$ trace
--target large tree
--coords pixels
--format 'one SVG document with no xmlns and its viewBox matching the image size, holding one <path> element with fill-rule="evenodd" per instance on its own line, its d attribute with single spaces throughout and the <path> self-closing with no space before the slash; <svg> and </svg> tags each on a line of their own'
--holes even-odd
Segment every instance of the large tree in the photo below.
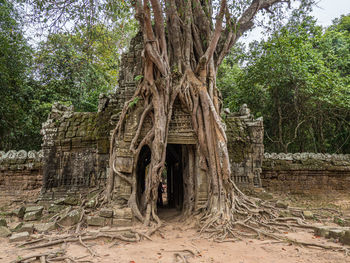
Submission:
<svg viewBox="0 0 350 263">
<path fill-rule="evenodd" d="M 270 217 L 263 210 L 259 210 L 255 203 L 238 189 L 232 180 L 224 125 L 221 119 L 221 110 L 220 95 L 216 85 L 216 76 L 218 68 L 225 57 L 243 34 L 251 29 L 258 13 L 272 14 L 273 22 L 283 18 L 282 11 L 292 4 L 287 0 L 237 0 L 233 1 L 191 0 L 171 0 L 167 1 L 155 0 L 117 1 L 78 1 L 69 1 L 70 7 L 67 6 L 68 1 L 35 1 L 37 9 L 57 17 L 49 18 L 53 25 L 60 24 L 60 19 L 72 17 L 77 23 L 81 23 L 79 17 L 91 23 L 105 14 L 113 21 L 119 21 L 110 12 L 124 13 L 120 10 L 133 10 L 135 17 L 139 24 L 143 39 L 143 73 L 134 95 L 124 106 L 111 140 L 110 171 L 107 184 L 106 196 L 109 201 L 113 192 L 114 179 L 116 175 L 131 183 L 133 189 L 129 204 L 136 216 L 147 225 L 160 221 L 157 215 L 157 190 L 165 164 L 169 125 L 173 110 L 175 100 L 178 99 L 191 115 L 193 128 L 197 136 L 200 168 L 208 174 L 209 187 L 208 202 L 202 214 L 203 231 L 213 228 L 224 235 L 234 235 L 234 226 L 239 225 L 254 229 L 248 223 Z M 117 156 L 116 151 L 128 114 L 137 101 L 142 104 L 143 108 L 136 134 L 131 143 L 135 164 L 144 145 L 148 145 L 151 151 L 151 158 L 147 176 L 144 195 L 145 205 L 141 210 L 136 201 L 134 183 L 114 168 Z M 189 189 L 185 189 L 184 205 L 183 210 L 184 215 L 192 215 L 194 206 Z M 142 138 L 141 130 L 146 117 L 152 120 L 152 129 Z M 312 0 L 301 0 L 303 6 L 308 6 Z M 189 159 L 194 159 L 190 150 Z M 67 15 L 71 10 L 73 15 Z M 81 16 L 76 15 L 79 11 Z"/>
<path fill-rule="evenodd" d="M 142 98 L 143 110 L 136 134 L 130 145 L 136 161 L 143 146 L 148 145 L 151 151 L 151 159 L 146 180 L 145 200 L 146 206 L 144 210 L 136 205 L 135 195 L 131 196 L 129 203 L 137 217 L 147 225 L 153 220 L 159 222 L 157 214 L 157 189 L 166 160 L 166 150 L 169 126 L 175 100 L 178 97 L 182 105 L 186 107 L 192 118 L 192 124 L 197 137 L 202 170 L 206 170 L 209 180 L 208 202 L 202 217 L 203 230 L 214 229 L 223 234 L 231 232 L 235 225 L 242 224 L 249 228 L 242 216 L 254 219 L 261 218 L 256 205 L 236 187 L 232 179 L 225 130 L 220 114 L 221 108 L 220 97 L 216 84 L 217 71 L 224 58 L 242 35 L 253 27 L 255 17 L 260 10 L 269 11 L 283 7 L 281 0 L 228 1 L 173 0 L 169 1 L 149 0 L 137 0 L 132 3 L 142 33 L 144 46 L 143 65 L 143 78 L 130 101 L 126 102 L 111 141 L 111 155 L 110 166 L 114 168 L 109 176 L 107 193 L 109 197 L 112 192 L 115 173 L 124 178 L 114 166 L 116 159 L 116 148 L 127 114 L 135 99 Z M 140 130 L 147 116 L 151 118 L 153 126 L 144 138 L 140 138 Z M 193 212 L 192 199 L 185 196 L 183 212 L 187 216 Z M 185 193 L 189 195 L 189 188 Z"/>
</svg>

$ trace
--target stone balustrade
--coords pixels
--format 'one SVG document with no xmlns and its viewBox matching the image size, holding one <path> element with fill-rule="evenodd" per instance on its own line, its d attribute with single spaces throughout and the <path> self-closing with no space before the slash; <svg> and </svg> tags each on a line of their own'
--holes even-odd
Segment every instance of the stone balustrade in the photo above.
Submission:
<svg viewBox="0 0 350 263">
<path fill-rule="evenodd" d="M 304 193 L 309 191 L 313 192 L 316 191 L 320 192 L 325 191 L 347 191 L 350 187 L 350 154 L 331 154 L 311 153 L 305 152 L 303 153 L 291 153 L 287 154 L 283 153 L 264 153 L 261 178 L 263 187 L 270 191 L 277 191 L 295 193 Z"/>
<path fill-rule="evenodd" d="M 42 186 L 42 180 L 43 154 L 42 150 L 38 151 L 30 151 L 28 152 L 24 150 L 11 150 L 7 152 L 0 151 L 0 201 L 11 201 L 19 199 L 27 200 L 29 196 L 33 196 L 33 192 L 39 192 Z"/>
</svg>

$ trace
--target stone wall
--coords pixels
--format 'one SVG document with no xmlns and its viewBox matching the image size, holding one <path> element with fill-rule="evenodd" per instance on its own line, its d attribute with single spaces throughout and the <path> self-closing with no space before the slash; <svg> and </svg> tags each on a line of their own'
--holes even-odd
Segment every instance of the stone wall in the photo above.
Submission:
<svg viewBox="0 0 350 263">
<path fill-rule="evenodd" d="M 27 152 L 23 150 L 18 151 L 12 150 L 6 153 L 0 150 L 0 197 L 1 203 L 14 200 L 21 199 L 21 197 L 30 195 L 34 191 L 39 192 L 42 186 L 42 165 L 43 151 L 35 152 L 37 151 L 31 151 Z"/>
<path fill-rule="evenodd" d="M 282 153 L 278 154 L 274 153 L 265 153 L 264 158 L 261 177 L 263 187 L 269 191 L 277 191 L 293 193 L 318 192 L 335 190 L 336 191 L 349 191 L 350 187 L 350 155 L 323 154 L 305 153 L 286 154 Z"/>
<path fill-rule="evenodd" d="M 103 95 L 100 98 L 99 112 L 74 112 L 72 107 L 67 107 L 60 104 L 55 104 L 47 120 L 42 127 L 43 142 L 42 146 L 43 150 L 43 171 L 44 175 L 43 186 L 43 190 L 46 194 L 47 198 L 53 198 L 62 197 L 68 190 L 73 193 L 84 191 L 91 187 L 104 186 L 106 179 L 106 175 L 109 158 L 109 144 L 110 132 L 115 124 L 111 120 L 118 110 L 112 97 Z"/>
</svg>

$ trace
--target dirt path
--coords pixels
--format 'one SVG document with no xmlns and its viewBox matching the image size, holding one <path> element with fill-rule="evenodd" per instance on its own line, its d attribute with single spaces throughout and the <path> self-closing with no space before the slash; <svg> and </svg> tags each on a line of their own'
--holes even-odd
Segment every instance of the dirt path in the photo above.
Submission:
<svg viewBox="0 0 350 263">
<path fill-rule="evenodd" d="M 90 260 L 90 262 L 115 263 L 167 263 L 176 262 L 174 258 L 174 251 L 186 249 L 198 250 L 199 254 L 192 258 L 189 253 L 185 253 L 187 259 L 189 263 L 209 262 L 212 263 L 225 263 L 229 262 L 236 263 L 294 263 L 298 262 L 302 263 L 306 262 L 319 263 L 343 263 L 350 262 L 350 257 L 346 257 L 344 253 L 328 251 L 319 249 L 305 248 L 282 243 L 276 243 L 270 240 L 247 240 L 238 242 L 222 243 L 215 242 L 199 237 L 197 232 L 193 229 L 189 228 L 180 223 L 171 223 L 162 228 L 162 238 L 159 234 L 153 235 L 153 241 L 144 241 L 137 243 L 120 243 L 110 249 L 111 243 L 106 239 L 101 239 L 87 242 L 91 247 L 99 256 L 94 258 L 90 256 L 88 250 L 78 244 L 67 244 L 68 255 L 74 258 L 86 255 L 88 256 L 81 260 Z M 15 247 L 14 244 L 9 243 L 7 239 L 0 239 L 0 262 L 8 262 L 34 253 L 34 251 L 30 251 Z M 328 240 L 314 237 L 311 233 L 305 232 L 289 233 L 288 236 L 299 240 L 316 242 L 329 245 L 337 245 Z M 35 250 L 35 253 L 47 251 L 50 248 Z"/>
</svg>

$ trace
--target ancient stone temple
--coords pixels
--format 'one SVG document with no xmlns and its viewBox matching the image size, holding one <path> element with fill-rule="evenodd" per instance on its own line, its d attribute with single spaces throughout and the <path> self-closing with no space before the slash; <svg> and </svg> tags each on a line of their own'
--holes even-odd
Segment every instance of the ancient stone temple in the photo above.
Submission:
<svg viewBox="0 0 350 263">
<path fill-rule="evenodd" d="M 51 113 L 42 128 L 44 161 L 43 168 L 43 199 L 54 199 L 67 194 L 73 194 L 88 190 L 94 187 L 105 187 L 108 168 L 111 132 L 119 119 L 119 114 L 125 102 L 131 98 L 135 90 L 138 78 L 141 74 L 142 62 L 141 57 L 142 47 L 140 35 L 132 40 L 130 51 L 122 56 L 122 67 L 120 73 L 119 86 L 113 94 L 100 95 L 98 112 L 74 112 L 72 108 L 57 104 L 53 108 Z M 261 186 L 260 176 L 263 154 L 263 120 L 254 120 L 245 104 L 241 109 L 240 113 L 232 114 L 227 111 L 224 116 L 228 141 L 228 145 L 233 179 L 241 187 L 248 187 Z M 170 126 L 167 149 L 165 181 L 169 206 L 181 208 L 182 204 L 184 187 L 184 176 L 189 168 L 188 161 L 189 151 L 196 151 L 197 139 L 192 127 L 190 114 L 176 101 Z M 137 161 L 133 160 L 133 155 L 129 149 L 131 141 L 135 134 L 139 122 L 140 114 L 143 110 L 141 104 L 135 101 L 132 108 L 128 114 L 123 134 L 118 143 L 116 169 L 125 176 L 131 176 L 133 169 L 136 169 L 136 175 L 138 198 L 140 198 L 145 186 L 145 176 L 151 153 L 149 147 L 144 147 Z M 208 194 L 207 175 L 199 168 L 195 173 L 195 203 L 199 206 L 205 203 Z M 131 192 L 131 186 L 118 176 L 114 185 L 114 200 L 121 206 L 126 205 Z M 146 120 L 140 133 L 145 135 L 150 128 L 151 122 Z"/>
</svg>

